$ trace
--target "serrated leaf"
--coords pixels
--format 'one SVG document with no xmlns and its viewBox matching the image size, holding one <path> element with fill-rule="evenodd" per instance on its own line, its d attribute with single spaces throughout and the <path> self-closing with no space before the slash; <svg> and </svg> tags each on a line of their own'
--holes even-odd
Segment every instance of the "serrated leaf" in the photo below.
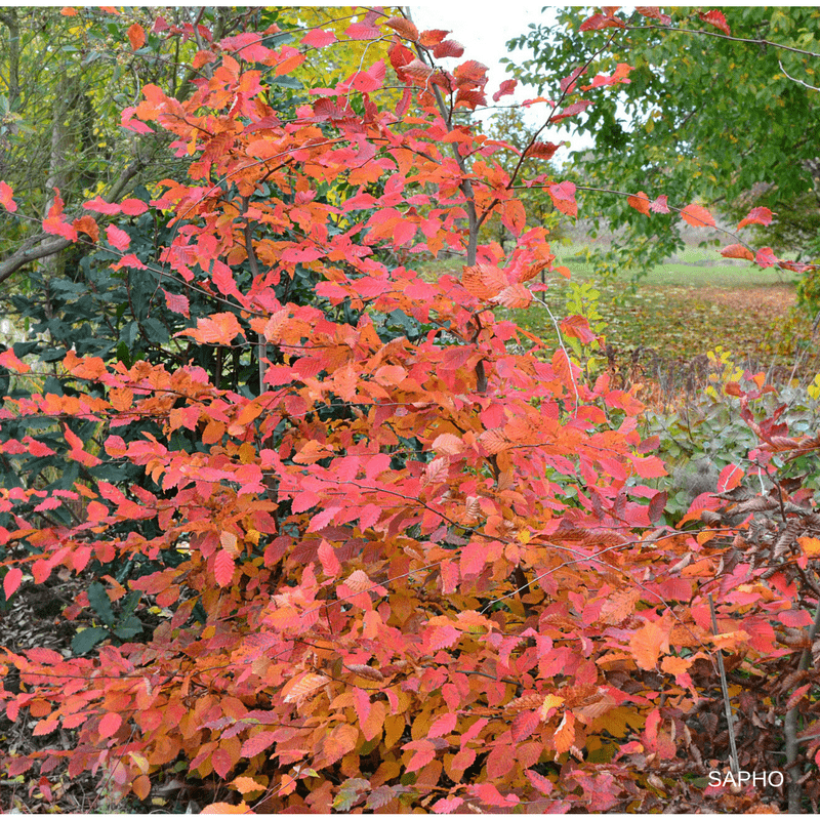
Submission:
<svg viewBox="0 0 820 820">
<path fill-rule="evenodd" d="M 680 214 L 682 219 L 689 224 L 695 227 L 715 227 L 716 224 L 712 215 L 706 208 L 695 204 L 690 204 L 681 210 Z"/>
<path fill-rule="evenodd" d="M 214 576 L 219 586 L 224 587 L 229 586 L 233 578 L 235 570 L 235 563 L 233 555 L 227 550 L 223 549 L 217 552 L 214 564 Z"/>
</svg>

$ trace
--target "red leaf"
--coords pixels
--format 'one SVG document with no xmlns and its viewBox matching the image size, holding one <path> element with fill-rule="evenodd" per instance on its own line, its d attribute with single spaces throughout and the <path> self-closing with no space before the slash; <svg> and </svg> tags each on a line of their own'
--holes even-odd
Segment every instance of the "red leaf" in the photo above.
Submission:
<svg viewBox="0 0 820 820">
<path fill-rule="evenodd" d="M 749 224 L 760 224 L 766 226 L 770 224 L 774 213 L 767 207 L 761 206 L 752 209 L 746 217 L 738 223 L 737 229 L 739 230 Z"/>
<path fill-rule="evenodd" d="M 228 550 L 221 549 L 216 556 L 214 566 L 214 576 L 219 586 L 224 587 L 229 586 L 232 580 L 235 568 L 234 558 Z"/>
<path fill-rule="evenodd" d="M 138 199 L 131 198 L 124 200 L 121 204 L 121 208 L 122 212 L 130 216 L 136 216 L 145 213 L 148 209 L 147 203 Z"/>
<path fill-rule="evenodd" d="M 83 209 L 92 210 L 109 215 L 114 215 L 120 213 L 121 207 L 114 203 L 107 202 L 99 196 L 83 204 Z"/>
<path fill-rule="evenodd" d="M 19 587 L 23 577 L 22 570 L 16 567 L 12 567 L 8 571 L 3 579 L 3 587 L 6 600 L 8 601 Z"/>
<path fill-rule="evenodd" d="M 166 300 L 166 304 L 169 310 L 181 314 L 187 318 L 190 318 L 190 312 L 189 301 L 187 297 L 183 295 L 170 293 L 163 289 Z"/>
<path fill-rule="evenodd" d="M 464 803 L 463 798 L 457 796 L 450 798 L 442 798 L 432 805 L 432 808 L 434 812 L 442 814 L 449 814 L 456 810 L 460 806 Z"/>
<path fill-rule="evenodd" d="M 433 56 L 438 59 L 451 57 L 456 58 L 463 56 L 464 52 L 464 47 L 458 42 L 454 40 L 445 40 L 435 46 L 433 50 Z"/>
<path fill-rule="evenodd" d="M 550 795 L 553 789 L 553 783 L 547 778 L 530 769 L 529 768 L 526 772 L 527 777 L 533 785 L 538 791 L 546 796 Z"/>
<path fill-rule="evenodd" d="M 247 739 L 243 744 L 241 750 L 241 758 L 251 758 L 261 753 L 271 746 L 275 741 L 275 733 L 268 731 L 263 731 Z"/>
<path fill-rule="evenodd" d="M 525 156 L 539 159 L 550 160 L 560 146 L 560 144 L 554 144 L 550 142 L 545 143 L 536 140 L 527 150 Z"/>
<path fill-rule="evenodd" d="M 660 11 L 659 7 L 636 7 L 635 10 L 643 16 L 653 19 L 659 20 L 663 25 L 667 26 L 671 25 L 671 17 L 661 12 Z"/>
<path fill-rule="evenodd" d="M 517 80 L 513 79 L 507 79 L 502 82 L 498 91 L 494 93 L 492 98 L 494 102 L 498 102 L 501 97 L 513 93 L 517 84 Z M 541 142 L 536 144 L 542 144 Z"/>
<path fill-rule="evenodd" d="M 123 230 L 113 225 L 106 226 L 106 238 L 111 245 L 119 250 L 124 251 L 130 246 L 130 236 Z"/>
<path fill-rule="evenodd" d="M 340 572 L 342 567 L 338 559 L 332 546 L 327 541 L 323 540 L 318 550 L 318 555 L 325 575 L 330 578 L 336 577 Z"/>
<path fill-rule="evenodd" d="M 227 749 L 219 748 L 212 753 L 211 759 L 211 763 L 216 774 L 220 776 L 223 780 L 227 778 L 233 767 L 233 761 L 231 755 Z"/>
<path fill-rule="evenodd" d="M 694 204 L 690 204 L 683 209 L 680 213 L 682 219 L 689 224 L 695 227 L 714 227 L 715 223 L 714 219 L 709 211 L 704 207 Z"/>
<path fill-rule="evenodd" d="M 25 651 L 25 655 L 32 661 L 36 663 L 47 664 L 54 664 L 62 662 L 64 659 L 59 653 L 53 650 L 42 648 L 37 648 Z"/>
<path fill-rule="evenodd" d="M 120 714 L 115 712 L 108 712 L 101 720 L 99 726 L 100 735 L 105 738 L 113 737 L 119 729 L 122 724 L 122 718 Z"/>
<path fill-rule="evenodd" d="M 776 265 L 778 261 L 777 257 L 775 256 L 771 247 L 765 247 L 758 250 L 755 258 L 756 264 L 762 268 L 767 268 Z"/>
<path fill-rule="evenodd" d="M 651 522 L 654 523 L 658 521 L 664 512 L 668 499 L 668 494 L 666 491 L 662 491 L 655 494 L 651 499 L 648 510 L 648 515 Z"/>
<path fill-rule="evenodd" d="M 12 200 L 13 190 L 5 181 L 0 181 L 0 205 L 2 205 L 10 212 L 16 212 L 18 205 Z"/>
<path fill-rule="evenodd" d="M 625 24 L 622 20 L 609 16 L 601 14 L 596 14 L 584 21 L 579 28 L 581 32 L 601 29 L 613 27 L 623 28 Z"/>
<path fill-rule="evenodd" d="M 512 739 L 516 742 L 521 742 L 531 736 L 539 724 L 540 720 L 538 710 L 520 712 L 513 720 L 511 729 L 512 733 Z"/>
<path fill-rule="evenodd" d="M 505 796 L 501 795 L 496 787 L 490 783 L 482 783 L 484 784 L 470 786 L 469 790 L 471 794 L 482 802 L 490 806 L 507 807 L 516 805 L 520 802 L 520 798 L 512 794 Z"/>
<path fill-rule="evenodd" d="M 667 204 L 667 195 L 662 195 L 657 197 L 655 201 L 650 206 L 650 211 L 654 213 L 660 213 L 667 214 L 671 212 Z"/>
<path fill-rule="evenodd" d="M 317 48 L 322 48 L 333 43 L 337 40 L 336 36 L 334 32 L 320 29 L 314 29 L 304 36 L 301 41 L 301 45 Z"/>
<path fill-rule="evenodd" d="M 573 315 L 563 320 L 561 324 L 561 330 L 565 335 L 579 339 L 584 344 L 589 344 L 594 341 L 596 337 L 590 326 L 587 318 L 580 315 Z"/>
<path fill-rule="evenodd" d="M 350 39 L 359 40 L 375 40 L 382 36 L 382 32 L 377 28 L 364 22 L 357 22 L 352 24 L 346 29 L 345 33 Z"/>
<path fill-rule="evenodd" d="M 140 48 L 145 44 L 145 33 L 142 27 L 139 24 L 135 23 L 128 28 L 127 35 L 133 52 Z"/>
<path fill-rule="evenodd" d="M 454 713 L 447 713 L 435 719 L 428 730 L 427 736 L 431 738 L 443 737 L 445 735 L 451 734 L 455 728 L 457 723 L 457 715 Z"/>
<path fill-rule="evenodd" d="M 718 28 L 727 35 L 731 36 L 731 31 L 724 15 L 720 10 L 713 10 L 705 13 L 701 12 L 699 14 L 700 19 Z"/>
</svg>

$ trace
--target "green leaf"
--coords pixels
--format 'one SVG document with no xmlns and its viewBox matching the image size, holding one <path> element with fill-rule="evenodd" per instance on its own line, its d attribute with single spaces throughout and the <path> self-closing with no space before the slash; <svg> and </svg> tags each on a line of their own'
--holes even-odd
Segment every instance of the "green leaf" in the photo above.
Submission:
<svg viewBox="0 0 820 820">
<path fill-rule="evenodd" d="M 72 650 L 75 655 L 83 655 L 89 652 L 95 646 L 107 638 L 109 634 L 108 630 L 100 627 L 90 627 L 76 634 L 72 640 Z"/>
<path fill-rule="evenodd" d="M 105 588 L 100 582 L 93 582 L 88 589 L 88 597 L 91 607 L 104 623 L 111 626 L 115 623 L 115 618 L 111 603 Z"/>
</svg>

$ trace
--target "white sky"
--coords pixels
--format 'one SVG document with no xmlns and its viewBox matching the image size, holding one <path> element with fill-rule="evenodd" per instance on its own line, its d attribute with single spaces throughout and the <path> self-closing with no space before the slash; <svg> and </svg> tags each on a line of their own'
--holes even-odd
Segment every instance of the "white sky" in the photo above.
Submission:
<svg viewBox="0 0 820 820">
<path fill-rule="evenodd" d="M 506 41 L 528 32 L 530 23 L 547 23 L 555 20 L 554 6 L 542 10 L 541 2 L 523 5 L 512 0 L 504 0 L 500 3 L 483 5 L 486 12 L 482 13 L 479 3 L 466 3 L 441 0 L 435 3 L 425 2 L 409 7 L 414 21 L 419 29 L 444 29 L 452 32 L 451 36 L 465 47 L 465 53 L 458 61 L 450 59 L 443 63 L 448 67 L 466 59 L 475 59 L 489 67 L 488 102 L 503 80 L 511 76 L 499 61 L 507 55 L 515 62 L 521 62 L 532 54 L 527 50 L 518 49 L 508 54 L 506 47 Z M 538 96 L 534 88 L 519 84 L 514 95 L 502 97 L 498 105 L 508 105 Z M 534 127 L 540 127 L 549 109 L 543 104 L 536 104 L 525 115 L 525 122 Z M 559 164 L 567 158 L 570 150 L 592 147 L 592 139 L 572 137 L 572 148 L 561 147 L 554 160 Z M 543 132 L 542 137 L 553 142 L 570 139 L 570 129 L 552 129 Z M 556 87 L 560 78 L 554 78 Z"/>
</svg>

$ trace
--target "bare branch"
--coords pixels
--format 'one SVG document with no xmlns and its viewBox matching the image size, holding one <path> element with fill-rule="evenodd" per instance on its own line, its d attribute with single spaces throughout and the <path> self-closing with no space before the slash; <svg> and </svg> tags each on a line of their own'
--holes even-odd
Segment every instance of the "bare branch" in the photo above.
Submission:
<svg viewBox="0 0 820 820">
<path fill-rule="evenodd" d="M 808 89 L 816 91 L 820 91 L 820 88 L 811 85 L 801 80 L 795 78 L 788 74 L 783 65 L 781 60 L 778 57 L 778 61 L 780 68 L 788 79 L 805 87 Z"/>
</svg>

